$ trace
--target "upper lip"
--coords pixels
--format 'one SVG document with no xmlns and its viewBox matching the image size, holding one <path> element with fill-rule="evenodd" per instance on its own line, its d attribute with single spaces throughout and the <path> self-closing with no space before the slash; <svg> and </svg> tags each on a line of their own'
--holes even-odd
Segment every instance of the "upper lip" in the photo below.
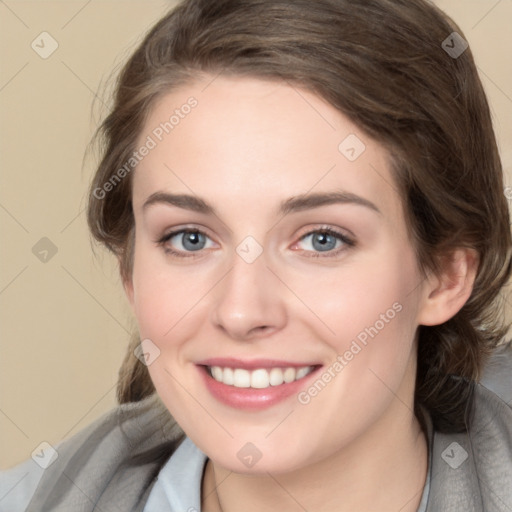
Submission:
<svg viewBox="0 0 512 512">
<path fill-rule="evenodd" d="M 196 362 L 197 365 L 211 367 L 215 366 L 222 367 L 237 368 L 251 370 L 257 369 L 286 368 L 292 367 L 294 368 L 298 368 L 310 366 L 318 366 L 318 363 L 306 362 L 305 363 L 288 361 L 273 359 L 258 359 L 244 360 L 233 358 L 210 358 Z"/>
</svg>

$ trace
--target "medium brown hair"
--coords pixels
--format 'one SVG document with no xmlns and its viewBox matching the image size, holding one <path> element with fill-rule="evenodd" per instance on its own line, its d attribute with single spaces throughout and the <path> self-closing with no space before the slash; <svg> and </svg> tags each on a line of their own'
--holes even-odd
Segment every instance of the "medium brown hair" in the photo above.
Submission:
<svg viewBox="0 0 512 512">
<path fill-rule="evenodd" d="M 392 156 L 394 181 L 402 199 L 409 231 L 422 270 L 439 272 L 442 255 L 457 247 L 473 248 L 479 255 L 479 267 L 471 298 L 453 318 L 439 326 L 418 327 L 418 364 L 415 403 L 427 407 L 438 430 L 464 430 L 473 382 L 479 378 L 483 362 L 505 333 L 499 293 L 509 276 L 511 242 L 508 207 L 503 191 L 503 175 L 487 100 L 469 47 L 457 57 L 444 50 L 443 41 L 454 47 L 453 31 L 464 37 L 457 25 L 433 4 L 422 0 L 184 0 L 153 27 L 125 65 L 117 81 L 113 109 L 99 129 L 103 155 L 90 189 L 87 219 L 93 236 L 119 257 L 122 279 L 129 279 L 133 262 L 134 222 L 131 200 L 131 176 L 127 176 L 102 198 L 95 194 L 130 158 L 149 111 L 159 97 L 204 75 L 233 74 L 282 81 L 315 93 L 351 119 L 361 130 L 384 146 Z M 132 355 L 139 338 L 134 336 L 120 372 L 118 395 L 120 402 L 139 400 L 155 391 L 146 368 Z"/>
</svg>

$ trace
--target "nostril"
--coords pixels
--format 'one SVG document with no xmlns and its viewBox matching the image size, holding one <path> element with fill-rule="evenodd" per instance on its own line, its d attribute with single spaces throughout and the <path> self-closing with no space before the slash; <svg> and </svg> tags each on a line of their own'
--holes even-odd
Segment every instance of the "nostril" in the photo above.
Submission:
<svg viewBox="0 0 512 512">
<path fill-rule="evenodd" d="M 262 325 L 264 326 L 257 326 L 251 329 L 248 334 L 250 335 L 253 334 L 258 334 L 260 333 L 265 334 L 270 331 L 272 330 L 272 326 Z"/>
</svg>

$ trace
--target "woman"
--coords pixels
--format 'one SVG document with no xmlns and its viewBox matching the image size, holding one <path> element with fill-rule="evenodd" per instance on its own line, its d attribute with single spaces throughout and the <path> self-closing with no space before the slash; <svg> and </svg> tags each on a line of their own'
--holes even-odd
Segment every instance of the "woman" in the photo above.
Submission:
<svg viewBox="0 0 512 512">
<path fill-rule="evenodd" d="M 512 413 L 506 380 L 511 363 L 510 345 L 499 345 L 506 331 L 499 309 L 499 293 L 510 275 L 510 228 L 501 167 L 486 99 L 469 49 L 459 28 L 439 10 L 423 0 L 307 1 L 271 0 L 186 0 L 154 27 L 125 66 L 118 80 L 114 108 L 101 127 L 104 153 L 91 187 L 88 218 L 93 236 L 118 256 L 122 281 L 139 328 L 120 373 L 118 408 L 57 448 L 58 458 L 40 475 L 28 465 L 19 470 L 29 474 L 0 505 L 29 510 L 194 510 L 429 511 L 505 510 L 512 507 Z"/>
</svg>

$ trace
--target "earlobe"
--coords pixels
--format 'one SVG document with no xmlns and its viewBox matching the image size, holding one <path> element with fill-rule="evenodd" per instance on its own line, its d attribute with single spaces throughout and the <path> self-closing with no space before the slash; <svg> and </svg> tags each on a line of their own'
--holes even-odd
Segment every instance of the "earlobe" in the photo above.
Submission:
<svg viewBox="0 0 512 512">
<path fill-rule="evenodd" d="M 430 326 L 442 324 L 454 316 L 464 305 L 471 295 L 478 268 L 478 254 L 474 249 L 458 248 L 442 259 L 442 270 L 441 275 L 433 275 L 428 278 L 424 296 L 418 317 L 418 324 Z"/>
</svg>

